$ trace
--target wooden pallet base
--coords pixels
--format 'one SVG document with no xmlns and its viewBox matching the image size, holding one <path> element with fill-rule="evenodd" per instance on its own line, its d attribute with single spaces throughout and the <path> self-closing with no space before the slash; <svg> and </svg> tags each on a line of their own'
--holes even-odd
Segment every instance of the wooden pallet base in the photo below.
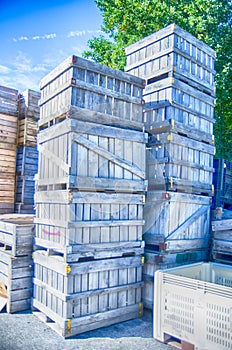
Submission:
<svg viewBox="0 0 232 350">
<path fill-rule="evenodd" d="M 178 339 L 168 335 L 169 334 L 165 334 L 165 339 L 166 339 L 164 343 L 173 347 L 178 348 L 176 349 L 187 350 L 195 350 L 195 348 L 194 344 L 191 343 L 183 340 Z"/>
<path fill-rule="evenodd" d="M 179 193 L 193 194 L 205 196 L 212 196 L 213 194 L 213 189 L 211 185 L 205 185 L 197 183 L 198 182 L 181 180 L 170 178 L 168 179 L 163 179 L 159 184 L 157 180 L 153 179 L 149 179 L 148 184 L 148 190 L 153 191 L 167 191 Z"/>
<path fill-rule="evenodd" d="M 81 244 L 68 246 L 66 248 L 66 253 L 60 253 L 53 249 L 47 248 L 43 248 L 45 247 L 38 245 L 39 240 L 35 240 L 37 245 L 34 248 L 34 250 L 41 250 L 45 251 L 47 255 L 55 255 L 63 257 L 65 262 L 79 262 L 97 260 L 102 259 L 122 257 L 126 257 L 141 256 L 144 252 L 144 243 L 141 241 L 119 242 L 113 243 L 87 244 L 79 245 Z"/>
<path fill-rule="evenodd" d="M 232 256 L 231 252 L 226 252 L 222 253 L 217 252 L 213 252 L 213 261 L 227 264 L 231 264 L 232 266 Z"/>
<path fill-rule="evenodd" d="M 33 306 L 38 309 L 32 313 L 44 322 L 47 322 L 48 325 L 60 335 L 66 338 L 72 337 L 82 333 L 119 323 L 129 320 L 137 318 L 142 316 L 143 312 L 143 307 L 141 303 L 134 305 L 100 313 L 83 317 L 78 318 L 71 320 L 64 320 L 63 324 L 54 321 L 54 316 L 51 310 L 50 310 L 35 300 L 33 300 Z"/>
<path fill-rule="evenodd" d="M 179 135 L 188 137 L 192 139 L 207 143 L 208 144 L 214 145 L 214 139 L 212 134 L 206 132 L 198 131 L 200 130 L 190 126 L 189 126 L 174 120 L 175 119 L 168 119 L 170 120 L 166 120 L 155 123 L 153 123 L 152 127 L 147 131 L 151 134 L 154 135 L 166 132 L 171 132 L 175 133 Z"/>
</svg>

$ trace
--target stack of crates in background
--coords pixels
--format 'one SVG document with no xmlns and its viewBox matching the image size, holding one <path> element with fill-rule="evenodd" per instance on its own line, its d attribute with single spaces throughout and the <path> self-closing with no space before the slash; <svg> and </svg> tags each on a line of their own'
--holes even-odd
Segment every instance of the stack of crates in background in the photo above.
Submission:
<svg viewBox="0 0 232 350">
<path fill-rule="evenodd" d="M 214 51 L 178 26 L 172 24 L 126 48 L 127 62 L 126 71 L 147 81 L 143 97 L 145 101 L 144 112 L 144 119 L 145 129 L 149 134 L 149 140 L 146 153 L 148 188 L 145 209 L 145 224 L 144 228 L 145 250 L 145 264 L 143 272 L 145 284 L 143 292 L 144 305 L 152 309 L 153 299 L 153 279 L 154 273 L 157 269 L 170 267 L 208 259 L 210 212 L 211 197 L 213 192 L 212 182 L 213 172 L 214 140 L 213 134 L 214 114 Z"/>
<path fill-rule="evenodd" d="M 19 95 L 19 114 L 18 129 L 17 150 L 16 173 L 16 185 L 15 208 L 15 212 L 20 213 L 34 213 L 35 174 L 37 173 L 38 169 L 37 133 L 37 125 L 39 117 L 39 108 L 38 104 L 40 96 L 40 93 L 29 89 Z"/>
<path fill-rule="evenodd" d="M 213 206 L 212 204 L 213 209 L 217 209 L 215 208 L 220 207 L 227 209 L 231 209 L 232 207 L 232 162 L 226 160 L 221 158 L 217 158 L 219 159 L 214 159 L 214 167 L 215 171 L 213 177 L 213 181 L 215 192 L 213 199 Z"/>
<path fill-rule="evenodd" d="M 141 292 L 142 286 L 143 243 L 142 238 L 144 195 L 146 190 L 145 171 L 145 156 L 147 137 L 143 130 L 142 117 L 142 95 L 143 83 L 141 79 L 72 55 L 65 60 L 41 81 L 40 115 L 38 141 L 39 159 L 35 198 L 36 210 L 36 224 L 34 261 L 35 269 L 33 306 L 38 310 L 38 316 L 44 316 L 50 319 L 50 325 L 66 338 L 87 331 L 137 317 L 142 314 Z"/>
<path fill-rule="evenodd" d="M 211 221 L 212 229 L 212 238 L 211 253 L 211 257 L 212 261 L 221 263 L 232 264 L 232 211 L 224 209 L 222 212 L 221 207 L 216 209 L 216 212 L 215 218 Z M 221 209 L 219 212 L 217 209 Z"/>
<path fill-rule="evenodd" d="M 8 88 L 0 85 L 0 214 L 10 213 L 14 213 L 15 187 L 15 178 L 16 156 L 16 147 L 18 127 L 18 91 L 14 89 Z"/>
<path fill-rule="evenodd" d="M 25 215 L 21 214 L 5 214 L 0 216 L 0 311 L 6 306 L 6 312 L 11 313 L 31 309 L 32 287 L 33 270 L 32 255 L 34 232 L 34 224 L 33 222 L 34 216 L 29 214 Z"/>
</svg>

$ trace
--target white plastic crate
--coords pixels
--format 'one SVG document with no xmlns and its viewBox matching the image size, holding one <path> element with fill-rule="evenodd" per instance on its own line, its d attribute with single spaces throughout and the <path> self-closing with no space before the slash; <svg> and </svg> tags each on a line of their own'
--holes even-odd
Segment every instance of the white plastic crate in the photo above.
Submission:
<svg viewBox="0 0 232 350">
<path fill-rule="evenodd" d="M 154 338 L 164 342 L 167 338 L 171 336 L 193 345 L 195 350 L 228 350 L 232 348 L 232 271 L 231 267 L 226 265 L 213 263 L 199 263 L 170 269 L 155 271 L 154 306 L 154 326 L 153 330 Z"/>
</svg>

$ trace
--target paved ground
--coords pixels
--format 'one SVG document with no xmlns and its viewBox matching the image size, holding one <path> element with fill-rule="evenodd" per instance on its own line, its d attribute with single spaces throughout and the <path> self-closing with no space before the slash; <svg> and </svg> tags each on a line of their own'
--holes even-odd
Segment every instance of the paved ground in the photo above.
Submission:
<svg viewBox="0 0 232 350">
<path fill-rule="evenodd" d="M 89 350 L 141 350 L 172 350 L 176 348 L 161 343 L 152 338 L 152 313 L 146 310 L 143 317 L 138 319 L 125 322 L 115 325 L 79 335 L 70 339 L 64 339 L 55 332 L 45 323 L 39 320 L 36 316 L 29 312 L 27 313 L 8 314 L 5 312 L 0 312 L 0 350 Z"/>
</svg>

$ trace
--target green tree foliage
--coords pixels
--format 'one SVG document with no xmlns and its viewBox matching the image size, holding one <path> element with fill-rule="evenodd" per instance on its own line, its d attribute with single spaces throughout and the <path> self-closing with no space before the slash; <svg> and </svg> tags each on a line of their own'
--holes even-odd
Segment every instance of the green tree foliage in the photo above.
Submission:
<svg viewBox="0 0 232 350">
<path fill-rule="evenodd" d="M 216 84 L 216 103 L 215 116 L 216 118 L 215 129 L 217 156 L 232 160 L 232 45 L 232 1 L 224 0 L 116 0 L 95 0 L 96 4 L 102 13 L 103 19 L 103 24 L 102 29 L 106 36 L 95 37 L 88 42 L 90 48 L 83 55 L 95 61 L 123 71 L 126 64 L 125 47 L 155 32 L 171 23 L 175 23 L 193 35 L 213 48 L 216 52 L 215 68 L 217 73 L 215 78 Z"/>
</svg>

